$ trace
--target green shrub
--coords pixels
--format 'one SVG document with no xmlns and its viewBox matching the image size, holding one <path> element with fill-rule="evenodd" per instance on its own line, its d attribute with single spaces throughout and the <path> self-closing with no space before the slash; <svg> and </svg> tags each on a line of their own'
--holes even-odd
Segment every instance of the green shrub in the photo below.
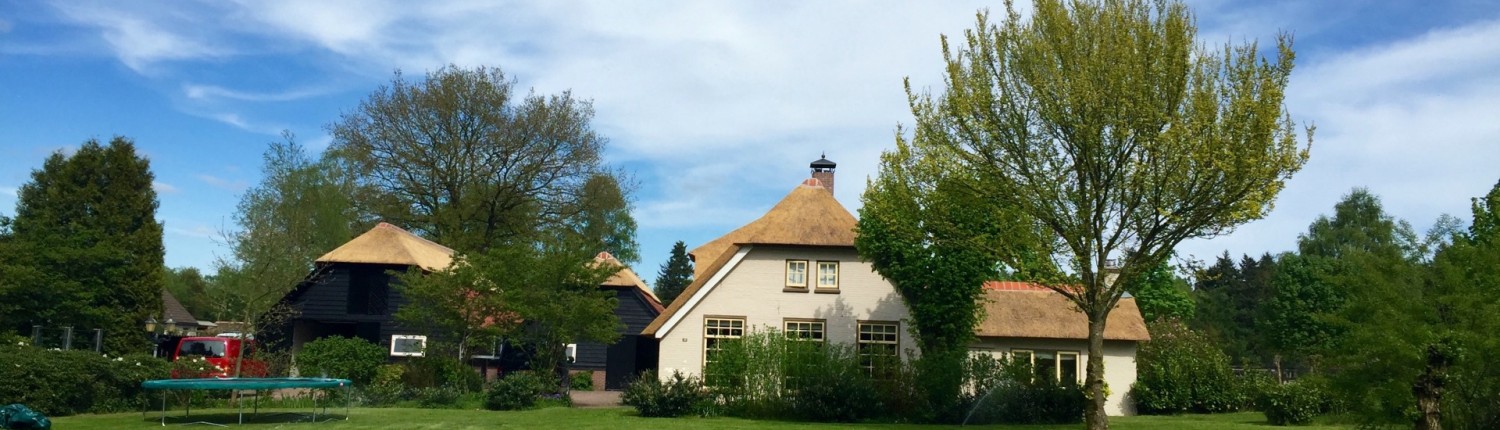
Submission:
<svg viewBox="0 0 1500 430">
<path fill-rule="evenodd" d="M 785 397 L 790 399 L 792 414 L 798 418 L 823 422 L 857 422 L 872 417 L 880 412 L 879 400 L 873 383 L 859 364 L 858 358 L 853 349 L 841 344 L 824 345 L 815 343 L 793 341 L 788 346 L 784 373 L 787 377 Z"/>
<path fill-rule="evenodd" d="M 387 364 L 377 367 L 372 383 L 363 388 L 364 400 L 367 405 L 377 406 L 394 404 L 405 397 L 406 387 L 402 381 L 402 376 L 405 371 L 405 367 L 399 364 Z"/>
<path fill-rule="evenodd" d="M 1312 419 L 1326 410 L 1327 404 L 1324 391 L 1317 382 L 1299 380 L 1278 385 L 1265 390 L 1258 402 L 1258 408 L 1262 410 L 1269 422 L 1274 425 L 1304 425 L 1310 423 Z"/>
<path fill-rule="evenodd" d="M 359 338 L 349 338 L 338 336 L 332 336 L 318 339 L 304 344 L 296 359 L 299 374 L 303 376 L 321 376 L 350 379 L 358 386 L 364 386 L 374 378 L 376 368 L 386 363 L 387 351 L 381 346 Z"/>
<path fill-rule="evenodd" d="M 1250 402 L 1229 365 L 1229 358 L 1206 337 L 1188 328 L 1178 321 L 1168 320 L 1151 324 L 1152 340 L 1144 343 L 1137 354 L 1137 382 L 1131 387 L 1138 411 L 1143 414 L 1212 413 L 1236 411 Z"/>
<path fill-rule="evenodd" d="M 624 404 L 636 408 L 641 417 L 679 417 L 693 414 L 702 415 L 712 401 L 706 393 L 702 380 L 696 377 L 688 377 L 675 370 L 670 380 L 663 382 L 654 371 L 647 371 L 638 379 L 630 384 L 623 393 L 622 400 Z"/>
<path fill-rule="evenodd" d="M 528 409 L 534 406 L 545 388 L 543 380 L 534 373 L 529 371 L 508 373 L 501 379 L 493 384 L 487 393 L 484 405 L 487 410 L 513 410 Z"/>
<path fill-rule="evenodd" d="M 405 362 L 405 371 L 402 375 L 402 381 L 410 388 L 414 389 L 440 387 L 452 387 L 468 392 L 476 392 L 481 390 L 483 383 L 481 375 L 473 368 L 450 357 L 438 357 L 428 356 L 415 358 Z"/>
<path fill-rule="evenodd" d="M 14 344 L 0 345 L 0 382 L 0 404 L 22 403 L 47 416 L 63 416 L 81 413 L 103 413 L 142 410 L 148 402 L 147 394 L 141 387 L 142 381 L 169 378 L 169 364 L 164 360 L 142 355 L 115 357 L 102 356 L 91 351 L 63 351 L 49 350 Z"/>
<path fill-rule="evenodd" d="M 970 395 L 963 421 L 967 424 L 1070 424 L 1082 422 L 1086 398 L 1080 386 L 1074 381 L 1058 381 L 1054 378 L 1037 376 L 1029 363 L 995 358 L 988 356 L 970 357 L 968 367 L 977 368 L 969 374 L 974 378 L 965 384 L 976 388 Z"/>
<path fill-rule="evenodd" d="M 595 389 L 593 381 L 594 372 L 592 371 L 587 370 L 574 373 L 570 376 L 570 387 L 572 390 L 585 391 L 591 391 Z"/>
</svg>

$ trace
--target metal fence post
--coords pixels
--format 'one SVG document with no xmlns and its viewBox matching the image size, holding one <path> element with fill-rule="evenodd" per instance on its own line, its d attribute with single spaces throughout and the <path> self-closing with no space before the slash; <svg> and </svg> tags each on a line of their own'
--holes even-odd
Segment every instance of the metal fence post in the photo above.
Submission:
<svg viewBox="0 0 1500 430">
<path fill-rule="evenodd" d="M 70 350 L 73 333 L 73 327 L 69 326 L 62 327 L 64 331 L 63 338 L 63 343 L 62 350 Z"/>
<path fill-rule="evenodd" d="M 94 349 L 96 353 L 102 353 L 102 345 L 103 329 L 96 328 L 94 331 Z"/>
<path fill-rule="evenodd" d="M 32 345 L 35 347 L 41 347 L 41 341 L 42 325 L 34 325 L 32 332 Z"/>
</svg>

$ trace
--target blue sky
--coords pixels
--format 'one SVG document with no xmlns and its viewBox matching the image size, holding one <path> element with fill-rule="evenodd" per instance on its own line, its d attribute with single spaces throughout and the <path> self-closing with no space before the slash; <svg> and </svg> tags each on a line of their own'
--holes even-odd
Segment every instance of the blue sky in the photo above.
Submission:
<svg viewBox="0 0 1500 430">
<path fill-rule="evenodd" d="M 854 212 L 880 152 L 891 147 L 896 124 L 912 122 L 900 82 L 907 76 L 917 88 L 940 85 L 939 34 L 957 35 L 971 26 L 978 8 L 1003 9 L 997 2 L 587 2 L 215 1 L 149 2 L 0 0 L 0 214 L 14 214 L 15 191 L 50 152 L 70 150 L 89 138 L 131 137 L 153 164 L 169 265 L 207 267 L 226 252 L 214 238 L 229 227 L 239 194 L 259 180 L 260 153 L 286 129 L 317 151 L 330 142 L 324 128 L 400 70 L 412 78 L 447 64 L 497 66 L 541 94 L 567 90 L 595 102 L 595 127 L 610 139 L 607 162 L 631 172 L 640 183 L 634 208 L 644 260 L 635 268 L 650 282 L 676 239 L 695 247 L 756 218 L 807 175 L 807 164 L 824 152 L 839 164 L 836 197 Z M 1383 198 L 1387 211 L 1424 229 L 1444 212 L 1468 219 L 1469 198 L 1485 193 L 1500 176 L 1500 4 L 1492 1 L 1222 1 L 1192 1 L 1204 43 L 1257 40 L 1269 45 L 1279 30 L 1294 33 L 1298 57 L 1287 105 L 1295 120 L 1318 125 L 1311 160 L 1281 194 L 1271 215 L 1222 237 L 1185 243 L 1178 252 L 1206 260 L 1228 248 L 1233 254 L 1289 251 L 1305 227 L 1353 187 L 1364 186 Z"/>
</svg>

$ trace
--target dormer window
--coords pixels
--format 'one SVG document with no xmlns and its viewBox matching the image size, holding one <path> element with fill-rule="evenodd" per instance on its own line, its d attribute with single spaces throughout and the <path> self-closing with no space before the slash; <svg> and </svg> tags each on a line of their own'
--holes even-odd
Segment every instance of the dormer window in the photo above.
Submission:
<svg viewBox="0 0 1500 430">
<path fill-rule="evenodd" d="M 807 279 L 809 262 L 806 260 L 787 260 L 786 265 L 786 281 L 785 286 L 788 288 L 794 288 L 805 289 L 808 285 Z"/>
<path fill-rule="evenodd" d="M 821 290 L 837 290 L 839 287 L 839 263 L 836 261 L 819 261 L 817 264 L 817 288 Z"/>
</svg>

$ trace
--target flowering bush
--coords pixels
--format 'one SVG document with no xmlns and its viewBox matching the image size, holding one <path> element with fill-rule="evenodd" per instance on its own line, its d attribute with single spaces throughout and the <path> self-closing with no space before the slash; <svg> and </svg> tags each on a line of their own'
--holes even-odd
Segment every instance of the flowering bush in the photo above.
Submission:
<svg viewBox="0 0 1500 430">
<path fill-rule="evenodd" d="M 143 355 L 131 355 L 120 357 L 103 356 L 90 351 L 60 351 L 41 349 L 7 342 L 0 346 L 0 382 L 0 404 L 23 403 L 47 416 L 62 416 L 80 413 L 101 413 L 140 410 L 148 403 L 140 384 L 146 380 L 168 378 L 168 363 L 164 360 Z"/>
</svg>

